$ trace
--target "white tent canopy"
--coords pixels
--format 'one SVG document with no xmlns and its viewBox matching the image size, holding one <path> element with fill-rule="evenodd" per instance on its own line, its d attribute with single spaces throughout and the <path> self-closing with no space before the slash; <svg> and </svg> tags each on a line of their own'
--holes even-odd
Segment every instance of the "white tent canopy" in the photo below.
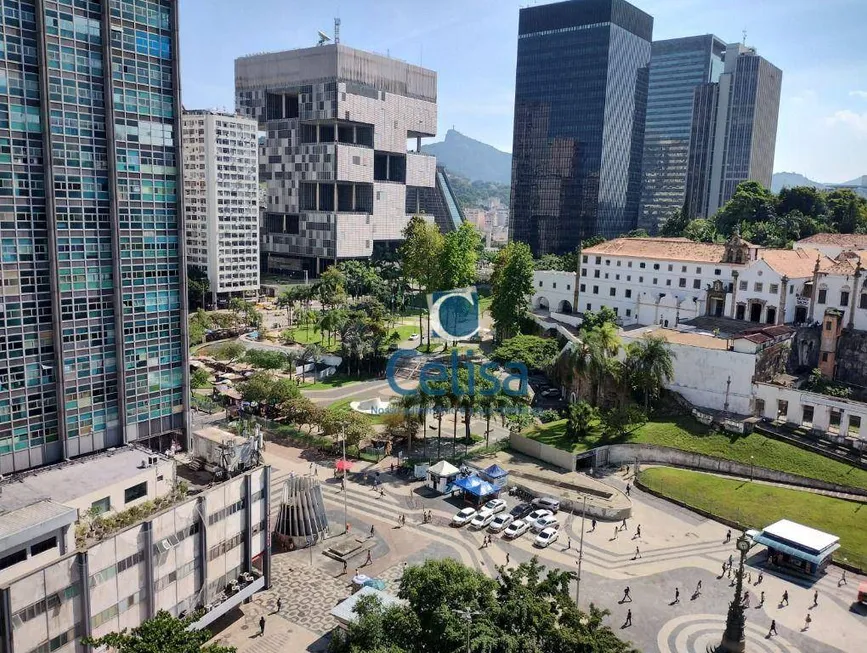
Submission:
<svg viewBox="0 0 867 653">
<path fill-rule="evenodd" d="M 437 476 L 444 477 L 452 476 L 457 474 L 461 471 L 456 467 L 445 460 L 442 460 L 437 463 L 428 469 L 429 473 Z"/>
</svg>

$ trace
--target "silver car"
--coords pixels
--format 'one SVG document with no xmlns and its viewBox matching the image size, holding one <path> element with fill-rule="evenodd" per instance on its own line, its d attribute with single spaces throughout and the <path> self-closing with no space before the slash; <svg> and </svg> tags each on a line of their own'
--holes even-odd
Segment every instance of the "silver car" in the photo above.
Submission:
<svg viewBox="0 0 867 653">
<path fill-rule="evenodd" d="M 497 533 L 502 531 L 508 527 L 513 522 L 514 518 L 511 514 L 503 514 L 497 516 L 491 523 L 488 529 L 490 532 Z"/>
</svg>

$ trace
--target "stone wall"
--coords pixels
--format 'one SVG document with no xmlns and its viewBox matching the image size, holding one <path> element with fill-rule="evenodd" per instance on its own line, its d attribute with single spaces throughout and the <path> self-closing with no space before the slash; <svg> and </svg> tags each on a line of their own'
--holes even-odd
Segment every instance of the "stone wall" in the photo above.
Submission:
<svg viewBox="0 0 867 653">
<path fill-rule="evenodd" d="M 687 452 L 667 447 L 643 444 L 622 444 L 603 447 L 609 465 L 632 464 L 637 462 L 668 464 L 672 466 L 698 469 L 723 474 L 768 481 L 845 493 L 867 497 L 867 490 L 838 485 L 795 475 L 705 455 Z"/>
<path fill-rule="evenodd" d="M 818 366 L 821 330 L 817 325 L 807 327 L 798 327 L 792 339 L 792 344 L 788 364 L 788 371 L 793 374 L 810 371 Z"/>
<path fill-rule="evenodd" d="M 510 448 L 521 453 L 558 467 L 567 471 L 574 471 L 576 466 L 576 455 L 572 453 L 567 452 L 515 433 L 510 433 Z"/>
<path fill-rule="evenodd" d="M 867 332 L 845 329 L 839 339 L 836 359 L 837 363 L 836 380 L 863 387 L 867 385 Z"/>
</svg>

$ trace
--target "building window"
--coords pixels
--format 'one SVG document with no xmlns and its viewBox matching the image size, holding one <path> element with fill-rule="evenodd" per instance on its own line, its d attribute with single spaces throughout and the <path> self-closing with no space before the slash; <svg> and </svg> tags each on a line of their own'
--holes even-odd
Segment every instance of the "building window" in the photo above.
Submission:
<svg viewBox="0 0 867 653">
<path fill-rule="evenodd" d="M 129 503 L 147 495 L 147 482 L 143 482 L 125 489 L 124 495 L 125 503 Z"/>
<path fill-rule="evenodd" d="M 867 309 L 867 293 L 863 293 L 860 295 L 860 299 L 859 308 L 863 309 Z"/>
<path fill-rule="evenodd" d="M 643 276 L 639 276 L 639 283 L 643 283 Z"/>
<path fill-rule="evenodd" d="M 786 419 L 788 411 L 788 401 L 782 400 L 778 400 L 777 404 L 777 419 Z"/>
<path fill-rule="evenodd" d="M 640 262 L 639 266 L 641 269 L 645 269 L 646 265 L 646 263 L 644 262 Z"/>
<path fill-rule="evenodd" d="M 626 309 L 625 313 L 626 315 L 626 317 L 631 317 L 631 309 Z"/>
<path fill-rule="evenodd" d="M 625 292 L 625 297 L 627 298 L 631 298 L 632 292 L 632 290 L 630 289 L 626 289 Z"/>
<path fill-rule="evenodd" d="M 599 287 L 595 285 L 594 285 L 592 289 L 592 293 L 594 294 L 598 294 L 599 290 Z"/>
<path fill-rule="evenodd" d="M 658 283 L 658 279 L 656 278 L 654 278 L 652 284 L 653 285 L 657 285 Z"/>
<path fill-rule="evenodd" d="M 37 543 L 31 546 L 31 555 L 34 556 L 57 547 L 57 541 L 56 537 L 52 537 Z"/>
<path fill-rule="evenodd" d="M 587 270 L 584 268 L 582 268 L 581 271 L 581 276 L 587 276 Z"/>
<path fill-rule="evenodd" d="M 660 269 L 660 265 L 657 263 L 656 262 L 653 266 L 654 271 L 655 270 L 659 270 Z"/>
<path fill-rule="evenodd" d="M 628 261 L 627 263 L 627 267 L 631 268 L 632 266 L 632 261 Z"/>
<path fill-rule="evenodd" d="M 818 304 L 826 304 L 827 289 L 823 288 L 820 288 L 818 292 L 817 301 Z"/>
<path fill-rule="evenodd" d="M 715 269 L 714 273 L 716 276 L 720 276 L 721 274 L 721 269 Z"/>
<path fill-rule="evenodd" d="M 777 284 L 770 284 L 769 287 L 769 292 L 772 294 L 777 294 L 779 291 L 779 285 Z"/>
<path fill-rule="evenodd" d="M 608 266 L 610 266 L 610 261 L 611 263 L 610 259 L 606 259 L 605 261 L 605 265 Z"/>
<path fill-rule="evenodd" d="M 582 255 L 582 262 L 586 264 L 587 262 L 588 264 L 588 256 L 584 255 L 583 257 Z"/>
<path fill-rule="evenodd" d="M 754 292 L 763 292 L 763 283 L 761 282 L 755 282 L 754 285 Z"/>
<path fill-rule="evenodd" d="M 586 288 L 585 284 L 580 284 L 580 285 L 579 289 L 581 293 L 585 292 Z"/>
<path fill-rule="evenodd" d="M 739 290 L 742 291 L 746 291 L 748 287 L 748 282 L 746 281 L 740 281 L 739 284 Z"/>
<path fill-rule="evenodd" d="M 538 285 L 540 288 L 543 287 L 543 281 L 540 280 L 538 284 Z"/>
<path fill-rule="evenodd" d="M 595 271 L 594 269 L 594 278 L 600 278 L 600 270 L 596 269 Z"/>
<path fill-rule="evenodd" d="M 591 311 L 592 309 L 592 305 L 589 303 L 587 303 L 586 308 L 587 311 Z"/>
<path fill-rule="evenodd" d="M 701 267 L 697 267 L 696 270 L 696 274 L 698 274 L 700 275 L 702 271 L 702 269 Z"/>
<path fill-rule="evenodd" d="M 110 497 L 105 497 L 101 499 L 93 502 L 91 507 L 91 511 L 94 515 L 98 515 L 110 511 Z"/>
<path fill-rule="evenodd" d="M 693 282 L 693 289 L 700 289 L 700 279 L 694 279 Z"/>
<path fill-rule="evenodd" d="M 849 302 L 849 298 L 850 294 L 849 291 L 841 291 L 840 296 L 840 306 L 844 307 L 848 306 Z"/>
<path fill-rule="evenodd" d="M 668 270 L 669 272 L 673 271 L 673 266 L 672 264 L 668 264 Z"/>
<path fill-rule="evenodd" d="M 611 297 L 615 297 L 616 295 L 616 288 L 612 287 L 609 292 L 609 293 Z"/>
<path fill-rule="evenodd" d="M 602 262 L 601 256 L 597 256 L 595 259 L 596 266 L 597 265 L 601 265 L 601 260 Z"/>
<path fill-rule="evenodd" d="M 566 288 L 567 290 L 571 290 L 571 285 L 569 284 L 567 284 Z"/>
<path fill-rule="evenodd" d="M 670 279 L 666 279 L 666 286 L 671 286 L 672 280 Z"/>
<path fill-rule="evenodd" d="M 27 559 L 27 550 L 26 548 L 16 552 L 0 558 L 0 570 L 6 569 Z"/>
<path fill-rule="evenodd" d="M 556 289 L 557 285 L 556 282 L 552 282 L 552 289 Z"/>
<path fill-rule="evenodd" d="M 825 322 L 825 330 L 829 331 L 832 330 L 832 324 L 831 320 L 829 320 Z"/>
<path fill-rule="evenodd" d="M 679 281 L 679 287 L 681 288 L 685 288 L 687 284 L 687 280 L 684 278 L 680 278 Z"/>
</svg>

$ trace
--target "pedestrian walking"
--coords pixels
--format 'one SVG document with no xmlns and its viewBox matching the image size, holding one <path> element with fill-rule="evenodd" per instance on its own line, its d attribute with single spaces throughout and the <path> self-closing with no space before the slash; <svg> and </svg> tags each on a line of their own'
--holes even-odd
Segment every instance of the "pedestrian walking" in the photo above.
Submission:
<svg viewBox="0 0 867 653">
<path fill-rule="evenodd" d="M 720 578 L 724 577 L 726 574 L 727 569 L 727 565 L 724 561 L 722 564 L 722 570 Z"/>
<path fill-rule="evenodd" d="M 619 531 L 619 527 L 615 527 L 614 535 L 613 539 L 616 540 L 618 536 Z"/>
<path fill-rule="evenodd" d="M 276 613 L 280 613 L 282 609 L 282 598 L 278 597 L 276 605 Z"/>
<path fill-rule="evenodd" d="M 622 599 L 621 598 L 621 603 L 622 603 L 627 601 L 632 602 L 632 600 L 630 594 L 630 587 L 626 586 L 624 590 L 624 595 Z"/>
<path fill-rule="evenodd" d="M 675 595 L 674 602 L 672 603 L 676 604 L 679 603 L 679 588 L 676 588 L 675 591 Z"/>
<path fill-rule="evenodd" d="M 743 596 L 742 603 L 744 607 L 749 608 L 750 604 L 749 592 L 747 591 L 746 591 Z"/>
<path fill-rule="evenodd" d="M 624 627 L 628 627 L 632 625 L 632 614 L 631 609 L 628 609 L 626 617 L 626 620 L 624 624 Z"/>
<path fill-rule="evenodd" d="M 264 636 L 265 626 L 265 619 L 264 614 L 262 617 L 261 615 L 259 622 L 260 632 L 260 636 Z"/>
<path fill-rule="evenodd" d="M 506 565 L 509 565 L 510 561 L 510 555 L 508 551 L 506 554 Z"/>
<path fill-rule="evenodd" d="M 772 620 L 768 634 L 768 637 L 771 637 L 771 635 L 777 635 L 776 624 L 775 620 Z"/>
<path fill-rule="evenodd" d="M 803 629 L 805 631 L 809 629 L 812 620 L 811 616 L 808 612 L 805 619 L 805 625 Z"/>
<path fill-rule="evenodd" d="M 789 604 L 789 595 L 787 589 L 783 594 L 781 604 L 783 604 L 784 603 L 787 607 Z"/>
<path fill-rule="evenodd" d="M 699 580 L 696 587 L 695 594 L 698 595 L 701 593 L 702 586 L 702 582 L 703 581 Z"/>
<path fill-rule="evenodd" d="M 760 569 L 756 583 L 756 585 L 760 584 L 763 580 L 763 573 Z"/>
<path fill-rule="evenodd" d="M 315 466 L 314 469 L 314 476 L 317 477 L 318 477 L 318 466 Z"/>
<path fill-rule="evenodd" d="M 390 466 L 390 470 L 393 475 L 394 472 L 394 466 L 395 468 L 393 461 Z"/>
<path fill-rule="evenodd" d="M 372 562 L 372 557 L 370 549 L 369 551 L 368 549 L 367 554 L 365 565 L 371 564 Z"/>
<path fill-rule="evenodd" d="M 729 578 L 731 578 L 731 573 L 732 569 L 731 565 L 728 565 L 726 571 L 728 579 Z"/>
<path fill-rule="evenodd" d="M 731 531 L 730 528 L 727 532 L 726 536 L 725 543 L 729 543 L 731 539 Z"/>
<path fill-rule="evenodd" d="M 569 537 L 567 541 L 567 550 L 570 550 L 571 548 L 571 537 Z"/>
<path fill-rule="evenodd" d="M 371 525 L 370 530 L 370 536 L 373 537 L 375 533 L 375 529 L 374 525 Z"/>
<path fill-rule="evenodd" d="M 639 539 L 641 536 L 641 526 L 640 524 L 637 526 L 636 535 Z"/>
<path fill-rule="evenodd" d="M 309 473 L 312 473 L 313 471 L 313 462 L 310 462 L 309 465 Z"/>
<path fill-rule="evenodd" d="M 818 604 L 818 594 L 819 596 L 818 590 L 815 590 L 814 592 L 813 603 L 813 607 L 816 607 Z"/>
<path fill-rule="evenodd" d="M 346 560 L 344 560 L 343 563 L 343 574 L 344 576 L 347 572 L 348 568 L 348 564 Z"/>
<path fill-rule="evenodd" d="M 635 553 L 633 557 L 633 561 L 634 560 L 641 557 L 640 551 L 638 546 L 636 546 Z"/>
<path fill-rule="evenodd" d="M 764 591 L 761 591 L 760 596 L 760 600 L 759 607 L 762 607 L 764 603 L 765 599 L 765 595 Z"/>
<path fill-rule="evenodd" d="M 595 531 L 597 523 L 596 519 L 595 518 L 591 520 L 591 531 Z"/>
<path fill-rule="evenodd" d="M 623 530 L 627 530 L 627 525 L 625 517 L 622 521 L 621 528 Z"/>
<path fill-rule="evenodd" d="M 731 568 L 733 564 L 733 555 L 730 554 L 728 561 L 728 565 L 730 569 Z"/>
<path fill-rule="evenodd" d="M 630 492 L 631 484 L 629 483 L 627 483 L 626 490 L 626 496 L 628 497 L 630 496 Z"/>
<path fill-rule="evenodd" d="M 843 569 L 841 578 L 838 583 L 838 587 L 842 585 L 847 585 L 846 574 L 846 570 L 844 570 Z"/>
</svg>

